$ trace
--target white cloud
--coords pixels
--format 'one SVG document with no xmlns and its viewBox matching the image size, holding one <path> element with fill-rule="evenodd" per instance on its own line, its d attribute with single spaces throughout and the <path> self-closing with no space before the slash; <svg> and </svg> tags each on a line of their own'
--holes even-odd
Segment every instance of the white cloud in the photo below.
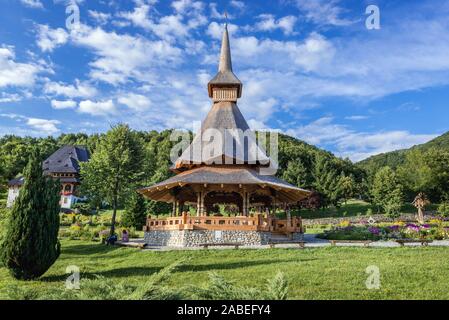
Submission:
<svg viewBox="0 0 449 320">
<path fill-rule="evenodd" d="M 56 120 L 50 120 L 38 118 L 27 117 L 19 114 L 11 113 L 7 113 L 5 114 L 0 114 L 0 117 L 5 117 L 14 120 L 18 123 L 23 123 L 29 127 L 34 135 L 42 136 L 55 134 L 61 131 L 55 126 L 61 123 L 60 121 Z M 30 135 L 30 129 L 26 130 L 21 128 L 14 128 L 14 131 L 20 132 L 26 135 Z"/>
<path fill-rule="evenodd" d="M 175 11 L 175 14 L 163 16 L 158 19 L 150 15 L 151 7 L 150 5 L 143 3 L 137 3 L 137 4 L 133 11 L 125 12 L 120 12 L 118 16 L 130 21 L 135 26 L 140 27 L 157 35 L 159 38 L 169 42 L 173 42 L 178 39 L 188 38 L 190 34 L 190 30 L 195 29 L 206 24 L 207 23 L 207 19 L 202 13 L 204 5 L 199 1 L 181 0 L 179 1 L 175 1 L 171 4 Z"/>
<path fill-rule="evenodd" d="M 230 3 L 230 5 L 238 9 L 243 10 L 245 7 L 245 3 L 243 1 L 231 0 Z"/>
<path fill-rule="evenodd" d="M 178 1 L 173 1 L 171 5 L 175 10 L 177 12 L 181 14 L 182 14 L 190 10 L 199 11 L 203 10 L 204 5 L 203 3 L 199 1 L 185 0 L 176 0 Z"/>
<path fill-rule="evenodd" d="M 71 109 L 76 107 L 77 105 L 76 101 L 70 100 L 60 101 L 62 100 L 51 100 L 51 104 L 52 108 L 57 109 Z"/>
<path fill-rule="evenodd" d="M 276 20 L 272 14 L 263 14 L 258 17 L 259 21 L 255 25 L 255 30 L 266 31 L 273 31 L 277 29 L 281 29 L 284 34 L 288 35 L 293 33 L 295 24 L 298 18 L 294 16 L 286 16 Z"/>
<path fill-rule="evenodd" d="M 326 25 L 341 26 L 348 25 L 353 23 L 353 21 L 340 17 L 345 10 L 339 5 L 340 0 L 316 0 L 312 1 L 308 0 L 296 0 L 297 7 L 304 13 L 306 19 L 320 25 Z"/>
<path fill-rule="evenodd" d="M 58 133 L 60 130 L 55 126 L 61 123 L 57 120 L 50 120 L 35 118 L 27 118 L 27 125 L 39 131 L 43 134 L 50 135 Z"/>
<path fill-rule="evenodd" d="M 43 66 L 37 64 L 31 63 L 21 63 L 14 61 L 15 57 L 14 47 L 8 46 L 10 47 L 4 46 L 0 48 L 0 87 L 13 86 L 19 86 L 28 87 L 33 86 L 37 78 L 38 73 L 43 72 L 44 70 Z"/>
<path fill-rule="evenodd" d="M 213 38 L 218 40 L 222 38 L 224 27 L 222 24 L 218 24 L 217 22 L 211 22 L 208 26 L 206 33 Z M 228 23 L 227 27 L 230 34 L 234 36 L 235 36 L 238 30 L 238 26 L 234 24 L 230 24 Z"/>
<path fill-rule="evenodd" d="M 368 116 L 356 115 L 352 115 L 354 116 L 349 116 L 345 117 L 346 120 L 350 120 L 355 121 L 364 120 L 369 118 Z"/>
<path fill-rule="evenodd" d="M 45 8 L 40 0 L 20 0 L 21 3 L 28 7 L 34 8 L 38 8 L 40 9 Z"/>
<path fill-rule="evenodd" d="M 148 110 L 151 106 L 151 100 L 145 96 L 138 94 L 133 93 L 129 93 L 128 95 L 122 96 L 118 98 L 118 102 L 127 106 L 131 109 L 138 112 L 144 111 Z"/>
<path fill-rule="evenodd" d="M 335 49 L 331 41 L 330 41 L 320 34 L 313 32 L 303 42 L 293 41 L 281 41 L 268 39 L 260 40 L 253 36 L 237 38 L 233 40 L 233 54 L 240 63 L 249 64 L 256 68 L 260 68 L 267 67 L 271 69 L 275 69 L 279 68 L 279 70 L 288 69 L 296 73 L 302 71 L 296 67 L 301 67 L 304 72 L 317 71 L 331 62 L 335 54 Z"/>
<path fill-rule="evenodd" d="M 22 100 L 22 98 L 19 94 L 15 93 L 10 93 L 2 92 L 0 98 L 0 103 L 4 103 L 17 102 Z"/>
<path fill-rule="evenodd" d="M 101 101 L 97 101 L 85 100 L 79 103 L 79 107 L 78 111 L 82 113 L 86 113 L 95 116 L 104 116 L 108 115 L 115 114 L 117 110 L 112 100 Z"/>
<path fill-rule="evenodd" d="M 73 98 L 79 97 L 82 98 L 92 97 L 98 94 L 97 89 L 93 85 L 86 82 L 82 82 L 76 79 L 74 85 L 70 85 L 62 83 L 54 82 L 47 82 L 44 86 L 44 92 L 48 94 Z"/>
<path fill-rule="evenodd" d="M 223 13 L 218 12 L 217 8 L 217 4 L 215 3 L 209 3 L 210 15 L 211 18 L 216 19 L 224 19 L 225 17 Z M 228 14 L 228 19 L 230 19 L 229 15 Z"/>
<path fill-rule="evenodd" d="M 93 29 L 82 25 L 80 32 L 74 35 L 74 43 L 91 49 L 96 56 L 96 60 L 90 63 L 91 69 L 90 75 L 94 79 L 110 83 L 115 85 L 127 82 L 132 79 L 137 79 L 141 81 L 154 81 L 157 76 L 157 72 L 151 72 L 151 67 L 163 68 L 168 66 L 169 64 L 173 66 L 181 60 L 181 50 L 165 41 L 161 40 L 150 41 L 145 38 L 112 32 L 107 32 L 100 28 Z"/>
<path fill-rule="evenodd" d="M 106 24 L 111 17 L 111 14 L 97 11 L 93 10 L 88 10 L 88 13 L 89 15 L 93 20 L 101 25 Z"/>
<path fill-rule="evenodd" d="M 43 52 L 51 52 L 57 47 L 66 43 L 69 37 L 68 33 L 64 29 L 60 28 L 54 29 L 51 28 L 47 25 L 38 25 L 38 29 L 37 44 Z"/>
<path fill-rule="evenodd" d="M 359 161 L 376 154 L 389 152 L 400 149 L 410 148 L 411 146 L 424 143 L 438 136 L 434 134 L 414 134 L 403 130 L 372 132 L 357 132 L 343 125 L 333 123 L 333 117 L 324 117 L 306 125 L 293 129 L 287 130 L 287 133 L 314 145 L 319 145 L 323 147 L 334 146 L 337 155 L 343 157 L 348 157 L 354 161 Z"/>
</svg>

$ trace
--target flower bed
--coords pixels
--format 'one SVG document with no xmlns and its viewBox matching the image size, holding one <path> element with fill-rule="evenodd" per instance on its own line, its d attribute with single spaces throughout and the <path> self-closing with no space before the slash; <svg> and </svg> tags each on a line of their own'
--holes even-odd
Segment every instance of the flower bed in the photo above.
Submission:
<svg viewBox="0 0 449 320">
<path fill-rule="evenodd" d="M 446 227 L 441 220 L 433 219 L 427 224 L 422 224 L 422 225 L 410 223 L 399 222 L 388 224 L 376 224 L 371 225 L 367 224 L 363 225 L 352 225 L 348 222 L 345 222 L 317 236 L 320 238 L 331 240 L 370 240 L 374 241 L 381 240 L 407 239 L 420 240 L 424 239 L 429 240 L 440 240 L 449 239 L 449 227 Z"/>
</svg>

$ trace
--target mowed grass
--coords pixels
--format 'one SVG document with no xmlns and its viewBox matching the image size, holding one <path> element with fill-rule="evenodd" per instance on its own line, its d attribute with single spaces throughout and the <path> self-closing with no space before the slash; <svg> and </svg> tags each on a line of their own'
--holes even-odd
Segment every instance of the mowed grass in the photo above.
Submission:
<svg viewBox="0 0 449 320">
<path fill-rule="evenodd" d="M 208 282 L 208 273 L 213 271 L 241 285 L 255 287 L 264 290 L 266 280 L 274 276 L 277 271 L 282 271 L 289 281 L 289 299 L 449 299 L 449 248 L 438 247 L 396 248 L 346 248 L 342 247 L 306 249 L 263 249 L 172 251 L 155 251 L 103 246 L 97 243 L 69 240 L 63 240 L 61 257 L 40 280 L 27 282 L 14 280 L 5 268 L 0 268 L 0 299 L 9 299 L 8 288 L 16 284 L 24 288 L 35 288 L 44 291 L 64 287 L 66 277 L 65 270 L 68 265 L 77 265 L 81 271 L 81 291 L 82 279 L 94 278 L 96 274 L 118 282 L 139 283 L 146 280 L 153 273 L 181 258 L 191 258 L 167 280 L 167 285 L 173 287 L 181 287 L 189 285 L 200 286 Z M 369 275 L 364 271 L 371 265 L 379 266 L 381 286 L 380 290 L 367 290 L 365 283 Z"/>
</svg>

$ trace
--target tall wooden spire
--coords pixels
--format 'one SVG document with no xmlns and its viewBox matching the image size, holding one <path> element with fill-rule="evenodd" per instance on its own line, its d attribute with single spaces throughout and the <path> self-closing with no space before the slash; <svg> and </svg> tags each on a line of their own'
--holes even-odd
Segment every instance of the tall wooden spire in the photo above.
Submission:
<svg viewBox="0 0 449 320">
<path fill-rule="evenodd" d="M 234 102 L 241 97 L 242 88 L 242 84 L 232 71 L 232 62 L 230 44 L 227 24 L 225 24 L 222 40 L 219 62 L 218 72 L 212 80 L 208 84 L 208 89 L 209 95 L 215 102 L 226 101 L 230 101 Z"/>
</svg>

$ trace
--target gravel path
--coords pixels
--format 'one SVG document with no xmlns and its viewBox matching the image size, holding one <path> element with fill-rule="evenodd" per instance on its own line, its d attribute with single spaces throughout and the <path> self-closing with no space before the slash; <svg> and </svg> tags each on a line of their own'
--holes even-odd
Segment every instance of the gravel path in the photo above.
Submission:
<svg viewBox="0 0 449 320">
<path fill-rule="evenodd" d="M 316 234 L 304 234 L 304 241 L 306 242 L 305 247 L 308 248 L 326 247 L 330 246 L 330 241 L 323 239 L 316 238 Z M 178 247 L 156 246 L 147 246 L 142 250 L 157 251 L 188 250 L 205 250 L 201 247 L 194 247 L 186 248 Z M 376 241 L 369 244 L 369 247 L 378 248 L 383 248 L 400 247 L 400 245 L 393 241 Z M 445 246 L 449 247 L 449 240 L 436 240 L 429 244 L 429 246 Z M 337 243 L 336 247 L 337 246 L 348 247 L 363 247 L 363 244 L 355 243 Z M 241 247 L 241 249 L 266 249 L 271 248 L 267 245 L 259 245 L 257 246 L 249 246 Z M 298 248 L 298 244 L 280 244 L 275 246 L 278 248 Z M 235 249 L 232 247 L 225 247 L 215 246 L 210 249 L 231 250 Z M 131 239 L 129 243 L 143 243 L 143 239 Z M 404 245 L 407 246 L 419 247 L 422 245 L 419 243 L 410 243 Z"/>
</svg>

